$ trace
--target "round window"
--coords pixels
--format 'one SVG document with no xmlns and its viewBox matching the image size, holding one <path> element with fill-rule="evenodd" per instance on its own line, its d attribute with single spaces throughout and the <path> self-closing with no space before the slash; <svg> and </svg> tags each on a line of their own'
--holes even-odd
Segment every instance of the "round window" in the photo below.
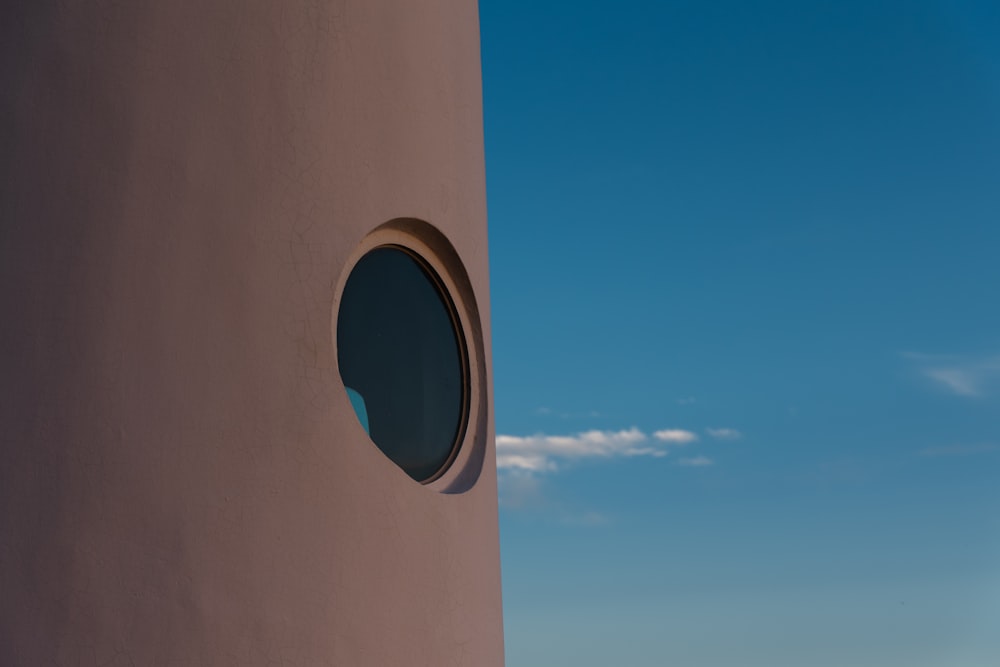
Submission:
<svg viewBox="0 0 1000 667">
<path fill-rule="evenodd" d="M 381 246 L 365 254 L 354 266 L 342 293 L 337 322 L 337 347 L 340 372 L 351 403 L 362 426 L 382 452 L 418 482 L 431 481 L 447 467 L 456 452 L 466 416 L 466 354 L 452 304 L 431 268 L 415 254 L 401 246 Z"/>
</svg>

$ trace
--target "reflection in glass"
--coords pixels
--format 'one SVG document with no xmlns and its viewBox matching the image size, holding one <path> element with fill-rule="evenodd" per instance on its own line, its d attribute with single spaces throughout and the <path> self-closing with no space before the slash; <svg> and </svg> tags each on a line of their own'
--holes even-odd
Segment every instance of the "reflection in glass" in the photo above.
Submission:
<svg viewBox="0 0 1000 667">
<path fill-rule="evenodd" d="M 370 434 L 370 429 L 366 405 L 362 396 L 355 390 L 350 387 L 346 387 L 347 392 L 353 409 L 365 431 Z"/>
</svg>

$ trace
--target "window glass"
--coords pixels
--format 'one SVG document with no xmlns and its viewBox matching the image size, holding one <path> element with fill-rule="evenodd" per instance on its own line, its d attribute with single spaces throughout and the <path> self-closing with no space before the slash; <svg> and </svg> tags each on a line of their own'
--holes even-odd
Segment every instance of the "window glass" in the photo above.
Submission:
<svg viewBox="0 0 1000 667">
<path fill-rule="evenodd" d="M 432 271 L 417 257 L 401 247 L 384 246 L 367 253 L 354 267 L 342 294 L 337 326 L 337 348 L 341 376 L 358 419 L 376 446 L 413 478 L 421 482 L 434 476 L 449 462 L 464 420 L 464 355 L 451 306 Z"/>
</svg>

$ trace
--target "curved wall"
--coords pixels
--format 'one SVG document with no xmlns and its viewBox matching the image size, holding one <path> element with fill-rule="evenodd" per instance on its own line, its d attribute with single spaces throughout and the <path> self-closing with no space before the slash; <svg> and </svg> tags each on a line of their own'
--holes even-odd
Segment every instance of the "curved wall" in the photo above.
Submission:
<svg viewBox="0 0 1000 667">
<path fill-rule="evenodd" d="M 489 313 L 477 7 L 474 0 L 88 1 L 13 0 L 0 9 L 0 664 L 97 666 L 320 665 L 501 665 L 503 661 L 490 369 Z M 466 435 L 467 460 L 482 466 L 455 488 L 415 483 L 367 440 L 340 381 L 331 325 L 335 300 L 350 259 L 371 231 L 397 218 L 426 220 L 448 240 L 468 273 L 486 382 L 476 387 L 480 421 Z"/>
</svg>

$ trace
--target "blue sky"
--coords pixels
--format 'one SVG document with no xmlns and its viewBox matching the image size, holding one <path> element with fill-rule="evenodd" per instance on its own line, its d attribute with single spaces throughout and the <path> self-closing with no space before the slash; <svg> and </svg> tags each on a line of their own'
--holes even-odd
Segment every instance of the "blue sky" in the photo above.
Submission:
<svg viewBox="0 0 1000 667">
<path fill-rule="evenodd" d="M 688 2 L 481 0 L 496 412 L 501 500 L 501 536 L 508 666 L 988 667 L 1000 660 L 1000 252 L 1000 4 L 980 1 Z"/>
</svg>

